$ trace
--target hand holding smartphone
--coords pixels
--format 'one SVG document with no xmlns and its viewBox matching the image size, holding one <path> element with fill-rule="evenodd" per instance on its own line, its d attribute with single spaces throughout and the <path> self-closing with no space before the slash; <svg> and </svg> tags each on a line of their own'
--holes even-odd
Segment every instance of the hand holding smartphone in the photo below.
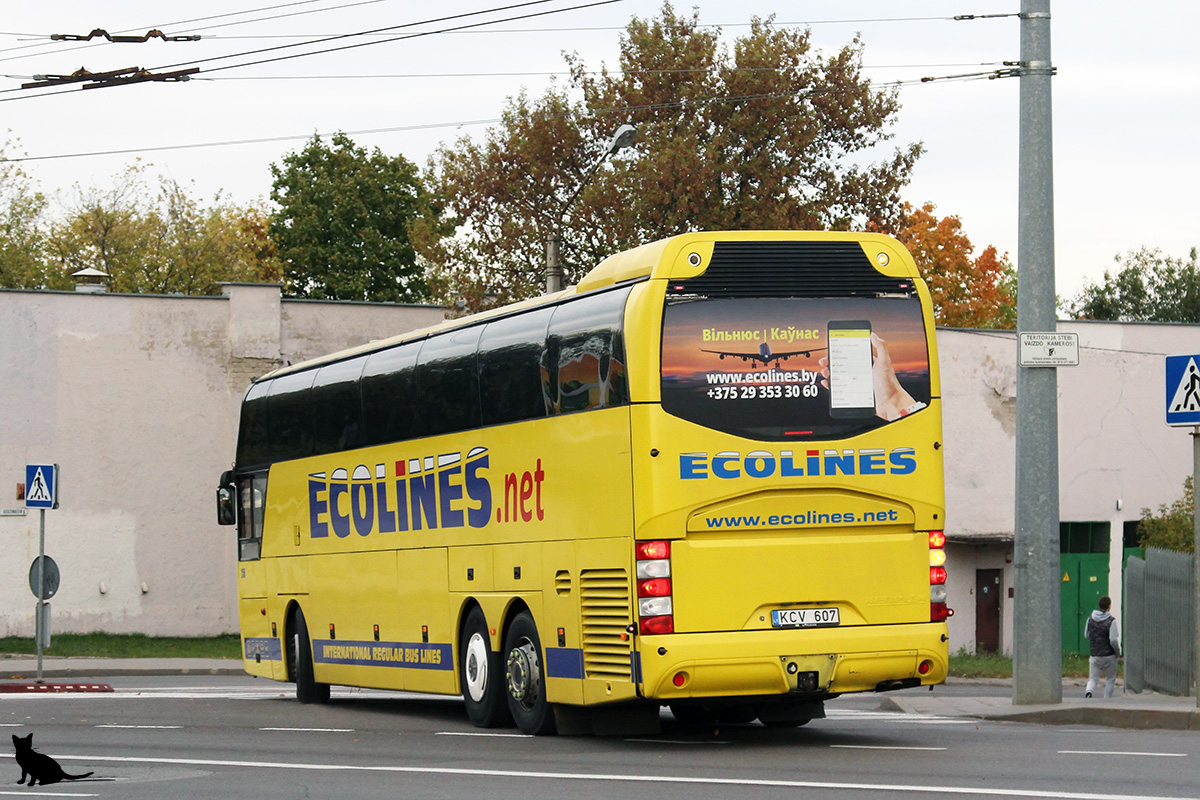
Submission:
<svg viewBox="0 0 1200 800">
<path fill-rule="evenodd" d="M 872 371 L 873 359 L 870 320 L 834 320 L 829 322 L 827 330 L 830 416 L 834 418 L 852 418 L 873 417 L 876 413 Z"/>
</svg>

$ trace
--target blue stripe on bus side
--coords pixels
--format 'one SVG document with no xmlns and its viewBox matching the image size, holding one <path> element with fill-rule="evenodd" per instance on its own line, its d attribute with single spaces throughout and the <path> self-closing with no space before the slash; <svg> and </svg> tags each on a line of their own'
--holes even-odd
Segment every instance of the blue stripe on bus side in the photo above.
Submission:
<svg viewBox="0 0 1200 800">
<path fill-rule="evenodd" d="M 279 638 L 263 637 L 247 637 L 244 641 L 244 656 L 247 660 L 258 658 L 259 660 L 276 661 L 282 661 L 282 649 Z"/>
<path fill-rule="evenodd" d="M 363 641 L 347 640 L 313 639 L 313 662 L 328 664 L 355 665 L 416 669 L 453 670 L 452 648 L 450 644 Z"/>
<path fill-rule="evenodd" d="M 557 678 L 584 679 L 583 650 L 576 648 L 546 648 L 546 673 L 548 677 Z"/>
</svg>

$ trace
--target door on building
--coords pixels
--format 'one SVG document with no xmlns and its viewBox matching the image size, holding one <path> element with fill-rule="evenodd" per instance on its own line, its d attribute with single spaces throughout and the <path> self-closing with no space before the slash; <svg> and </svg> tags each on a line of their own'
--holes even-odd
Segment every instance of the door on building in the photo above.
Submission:
<svg viewBox="0 0 1200 800">
<path fill-rule="evenodd" d="M 977 569 L 975 596 L 976 653 L 996 653 L 1000 651 L 1000 622 L 1002 569 Z"/>
<path fill-rule="evenodd" d="M 1064 652 L 1089 654 L 1088 642 L 1083 633 L 1086 619 L 1097 606 L 1100 597 L 1108 594 L 1109 564 L 1109 523 L 1060 523 L 1061 542 L 1060 565 L 1062 573 L 1061 596 L 1062 647 Z"/>
</svg>

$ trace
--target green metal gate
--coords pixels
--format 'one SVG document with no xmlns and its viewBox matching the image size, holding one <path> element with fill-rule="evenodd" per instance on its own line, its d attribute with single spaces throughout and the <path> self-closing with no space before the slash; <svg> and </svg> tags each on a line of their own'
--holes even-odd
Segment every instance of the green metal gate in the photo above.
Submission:
<svg viewBox="0 0 1200 800">
<path fill-rule="evenodd" d="M 1108 594 L 1109 562 L 1108 554 L 1060 554 L 1063 573 L 1062 592 L 1062 651 L 1089 654 L 1088 640 L 1083 636 L 1087 617 L 1097 608 L 1099 598 Z"/>
</svg>

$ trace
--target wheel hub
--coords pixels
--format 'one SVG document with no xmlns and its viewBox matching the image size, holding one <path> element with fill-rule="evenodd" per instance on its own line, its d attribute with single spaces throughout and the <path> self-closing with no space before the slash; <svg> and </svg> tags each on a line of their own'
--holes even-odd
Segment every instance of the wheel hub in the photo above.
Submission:
<svg viewBox="0 0 1200 800">
<path fill-rule="evenodd" d="M 512 697 L 523 705 L 527 705 L 529 700 L 536 696 L 539 677 L 536 664 L 536 656 L 532 643 L 526 641 L 511 650 L 507 664 L 507 680 L 510 693 Z"/>
<path fill-rule="evenodd" d="M 486 692 L 488 679 L 487 670 L 487 648 L 482 634 L 474 633 L 467 644 L 465 663 L 465 674 L 468 693 L 473 701 L 481 702 Z"/>
</svg>

